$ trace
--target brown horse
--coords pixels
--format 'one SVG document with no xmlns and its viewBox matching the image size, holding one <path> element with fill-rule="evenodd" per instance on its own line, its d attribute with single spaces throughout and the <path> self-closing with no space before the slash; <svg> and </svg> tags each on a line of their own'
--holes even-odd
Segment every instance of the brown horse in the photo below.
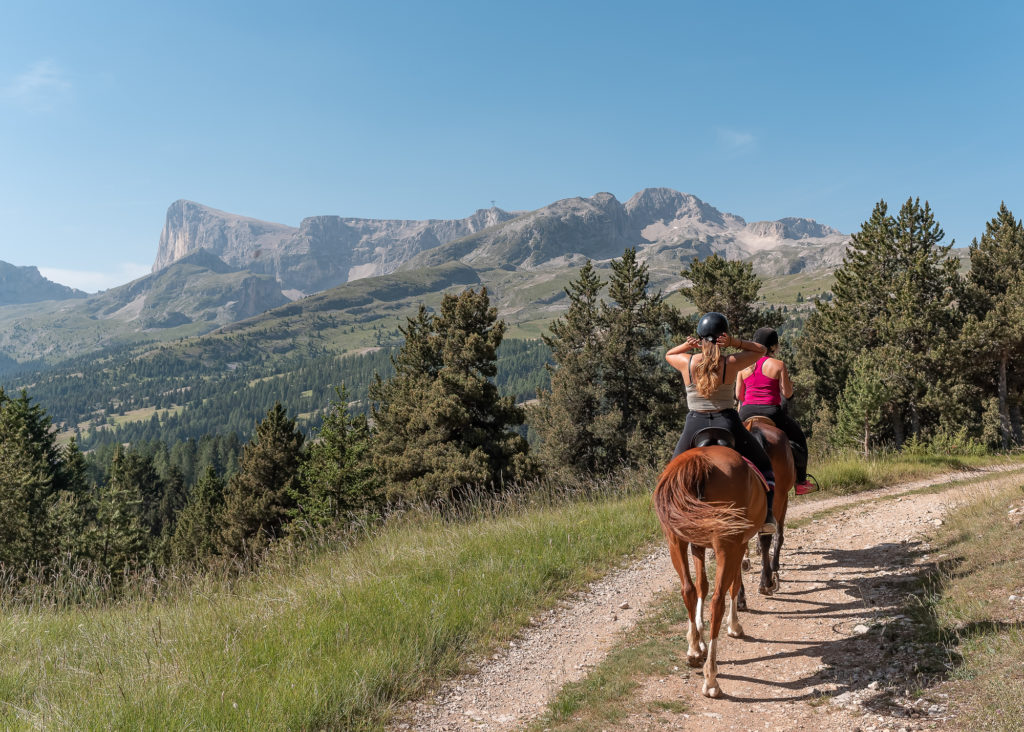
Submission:
<svg viewBox="0 0 1024 732">
<path fill-rule="evenodd" d="M 772 551 L 773 536 L 759 536 L 762 564 L 759 593 L 763 595 L 772 595 L 779 589 L 779 557 L 784 538 L 784 528 L 788 504 L 789 492 L 795 483 L 796 473 L 789 441 L 785 433 L 775 427 L 773 422 L 767 417 L 752 417 L 743 424 L 763 446 L 771 461 L 776 480 L 776 487 L 773 503 L 773 510 L 778 526 L 774 539 L 774 551 Z M 747 610 L 745 590 L 741 582 L 738 604 L 738 610 Z"/>
<path fill-rule="evenodd" d="M 703 695 L 716 698 L 722 694 L 717 679 L 717 644 L 724 613 L 726 591 L 732 591 L 727 632 L 732 638 L 744 635 L 737 614 L 737 598 L 741 585 L 740 566 L 748 540 L 754 536 L 763 522 L 767 507 L 764 488 L 754 469 L 733 449 L 716 445 L 691 449 L 674 458 L 660 476 L 653 498 L 654 506 L 669 544 L 672 562 L 682 582 L 682 595 L 689 617 L 687 660 L 690 665 L 697 666 L 705 651 Z M 711 613 L 710 644 L 706 648 L 703 639 L 703 604 L 709 587 L 704 567 L 704 552 L 709 546 L 716 554 L 716 571 Z M 699 587 L 695 588 L 690 576 L 686 548 L 693 545 L 694 569 Z"/>
</svg>

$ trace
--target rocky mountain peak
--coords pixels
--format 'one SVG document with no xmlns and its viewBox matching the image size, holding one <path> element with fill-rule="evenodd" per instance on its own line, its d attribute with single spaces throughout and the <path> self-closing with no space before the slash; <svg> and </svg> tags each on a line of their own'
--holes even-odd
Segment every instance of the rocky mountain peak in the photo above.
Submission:
<svg viewBox="0 0 1024 732">
<path fill-rule="evenodd" d="M 647 188 L 632 196 L 624 206 L 631 219 L 644 226 L 654 222 L 662 222 L 666 223 L 685 219 L 698 223 L 721 227 L 725 227 L 735 223 L 744 224 L 742 218 L 729 214 L 725 214 L 692 194 L 684 193 L 667 188 Z"/>
<path fill-rule="evenodd" d="M 56 283 L 42 276 L 36 266 L 16 266 L 0 260 L 0 306 L 36 302 L 47 300 L 61 300 L 73 298 L 83 298 L 87 296 L 85 292 Z"/>
</svg>

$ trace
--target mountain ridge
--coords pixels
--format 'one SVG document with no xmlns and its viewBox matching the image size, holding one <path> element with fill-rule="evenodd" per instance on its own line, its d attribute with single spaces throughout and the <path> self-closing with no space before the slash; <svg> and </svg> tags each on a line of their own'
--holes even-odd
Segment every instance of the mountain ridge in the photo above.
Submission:
<svg viewBox="0 0 1024 732">
<path fill-rule="evenodd" d="M 62 300 L 87 297 L 87 293 L 52 281 L 44 277 L 36 266 L 17 266 L 0 260 L 0 306 L 31 303 L 49 300 Z"/>
</svg>

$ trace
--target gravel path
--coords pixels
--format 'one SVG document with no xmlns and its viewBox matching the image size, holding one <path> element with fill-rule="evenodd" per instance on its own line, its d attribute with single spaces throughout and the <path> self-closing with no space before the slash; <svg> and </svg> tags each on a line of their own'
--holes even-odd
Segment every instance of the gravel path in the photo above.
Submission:
<svg viewBox="0 0 1024 732">
<path fill-rule="evenodd" d="M 798 529 L 788 529 L 782 556 L 782 585 L 779 594 L 768 599 L 756 594 L 758 560 L 746 579 L 750 612 L 741 616 L 747 638 L 733 640 L 723 633 L 718 665 L 725 699 L 709 700 L 700 695 L 700 670 L 682 669 L 669 678 L 648 680 L 636 696 L 636 712 L 621 725 L 622 729 L 699 729 L 714 719 L 716 729 L 810 729 L 863 730 L 935 728 L 944 721 L 942 700 L 918 700 L 905 695 L 922 671 L 923 649 L 900 645 L 900 632 L 911 621 L 896 614 L 921 560 L 922 534 L 933 529 L 949 506 L 979 489 L 954 487 L 932 494 L 905 496 L 896 501 L 870 502 L 874 495 L 900 495 L 929 485 L 980 475 L 975 471 L 944 475 L 864 493 L 814 500 L 791 497 L 788 521 L 834 507 L 852 507 Z M 662 592 L 678 592 L 680 582 L 669 562 L 667 548 L 661 545 L 628 567 L 615 571 L 563 605 L 539 618 L 503 651 L 479 662 L 477 672 L 445 683 L 434 698 L 409 705 L 398 715 L 397 730 L 512 730 L 540 715 L 561 685 L 582 678 L 595 666 Z M 649 712 L 655 701 L 685 702 L 687 713 Z M 1019 469 L 1018 465 L 990 470 L 994 482 L 1000 470 Z"/>
</svg>

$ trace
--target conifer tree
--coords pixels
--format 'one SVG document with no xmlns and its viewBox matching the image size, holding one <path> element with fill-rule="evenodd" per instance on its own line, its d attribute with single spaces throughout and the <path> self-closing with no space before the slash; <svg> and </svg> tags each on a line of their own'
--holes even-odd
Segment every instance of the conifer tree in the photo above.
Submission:
<svg viewBox="0 0 1024 732">
<path fill-rule="evenodd" d="M 123 572 L 125 568 L 140 561 L 146 546 L 147 532 L 142 520 L 143 501 L 138 484 L 134 479 L 137 475 L 136 468 L 140 467 L 133 459 L 131 465 L 125 465 L 126 456 L 118 446 L 112 461 L 109 481 L 97 488 L 95 500 L 95 522 L 90 531 L 91 551 L 95 559 L 115 576 Z"/>
<path fill-rule="evenodd" d="M 188 501 L 178 517 L 170 544 L 172 561 L 177 564 L 200 565 L 217 552 L 224 499 L 224 481 L 210 465 L 191 491 Z"/>
<path fill-rule="evenodd" d="M 882 409 L 888 399 L 885 386 L 886 375 L 884 361 L 878 358 L 878 352 L 867 352 L 856 356 L 839 402 L 840 406 L 837 417 L 836 440 L 839 444 L 857 445 L 865 458 L 869 456 L 873 432 L 880 421 Z"/>
<path fill-rule="evenodd" d="M 962 290 L 955 260 L 947 256 L 951 245 L 941 245 L 944 235 L 926 201 L 923 207 L 918 199 L 908 199 L 896 217 L 890 216 L 883 200 L 853 238 L 833 286 L 834 298 L 829 302 L 820 301 L 808 320 L 799 347 L 799 369 L 813 375 L 813 389 L 819 402 L 834 404 L 842 395 L 855 355 L 885 346 L 895 347 L 883 355 L 890 371 L 886 384 L 891 439 L 900 446 L 909 432 L 917 435 L 925 425 L 937 426 L 950 402 L 943 396 L 953 387 L 935 376 L 944 372 L 939 367 L 955 347 L 962 317 L 958 307 Z"/>
<path fill-rule="evenodd" d="M 680 288 L 680 292 L 695 304 L 699 315 L 710 311 L 721 312 L 727 317 L 734 337 L 749 338 L 759 327 L 771 327 L 776 328 L 784 322 L 784 316 L 778 312 L 757 308 L 756 304 L 760 298 L 761 280 L 754 274 L 752 263 L 726 259 L 714 253 L 702 261 L 696 257 L 679 273 L 691 281 L 691 286 Z M 695 332 L 695 322 L 688 331 Z"/>
<path fill-rule="evenodd" d="M 364 415 L 353 416 L 348 413 L 348 393 L 343 386 L 336 390 L 337 399 L 332 402 L 316 440 L 312 442 L 300 468 L 300 494 L 297 498 L 298 508 L 296 514 L 313 526 L 323 526 L 356 514 L 375 505 L 379 499 L 379 480 L 369 460 L 370 432 Z"/>
<path fill-rule="evenodd" d="M 600 296 L 603 283 L 589 259 L 576 278 L 565 290 L 569 303 L 568 312 L 552 323 L 544 341 L 552 350 L 553 366 L 547 366 L 551 380 L 550 391 L 541 390 L 538 394 L 538 404 L 529 412 L 530 423 L 540 436 L 539 457 L 548 469 L 563 469 L 573 472 L 591 473 L 611 468 L 620 456 L 614 445 L 621 415 L 610 408 L 604 384 L 602 359 L 604 336 Z"/>
<path fill-rule="evenodd" d="M 281 530 L 295 504 L 294 497 L 298 490 L 298 471 L 304 437 L 297 429 L 294 419 L 289 418 L 282 404 L 278 401 L 257 426 L 255 435 L 245 448 L 238 473 L 232 476 L 225 490 L 221 537 L 225 553 L 240 555 L 249 550 L 258 550 L 271 540 L 281 535 Z"/>
<path fill-rule="evenodd" d="M 375 431 L 373 463 L 383 477 L 388 498 L 438 500 L 456 497 L 469 488 L 499 487 L 503 482 L 522 479 L 530 473 L 526 441 L 511 429 L 523 423 L 523 413 L 511 397 L 500 397 L 495 383 L 497 351 L 504 333 L 504 321 L 498 321 L 496 309 L 490 306 L 486 288 L 443 297 L 439 317 L 428 316 L 424 308 L 401 329 L 407 341 L 394 361 L 396 374 L 389 382 L 378 381 L 371 390 Z"/>
<path fill-rule="evenodd" d="M 676 373 L 666 365 L 663 355 L 666 341 L 674 326 L 673 311 L 664 304 L 661 293 L 650 293 L 648 267 L 637 259 L 635 248 L 628 248 L 620 259 L 613 260 L 609 286 L 610 302 L 602 303 L 601 314 L 605 335 L 602 357 L 604 386 L 609 404 L 619 414 L 617 454 L 621 460 L 632 464 L 669 456 L 665 452 L 670 441 L 668 435 L 679 430 L 683 417 L 681 393 Z"/>
<path fill-rule="evenodd" d="M 993 358 L 967 359 L 966 367 L 973 367 L 985 395 L 996 394 L 1001 446 L 1005 449 L 1021 442 L 1020 400 L 1024 381 L 1024 370 L 1018 366 L 1024 356 L 1024 226 L 1003 203 L 995 217 L 986 223 L 986 230 L 980 240 L 974 239 L 969 249 L 971 265 L 967 281 L 966 305 L 970 312 L 964 327 L 964 340 L 969 352 L 992 352 Z"/>
</svg>

